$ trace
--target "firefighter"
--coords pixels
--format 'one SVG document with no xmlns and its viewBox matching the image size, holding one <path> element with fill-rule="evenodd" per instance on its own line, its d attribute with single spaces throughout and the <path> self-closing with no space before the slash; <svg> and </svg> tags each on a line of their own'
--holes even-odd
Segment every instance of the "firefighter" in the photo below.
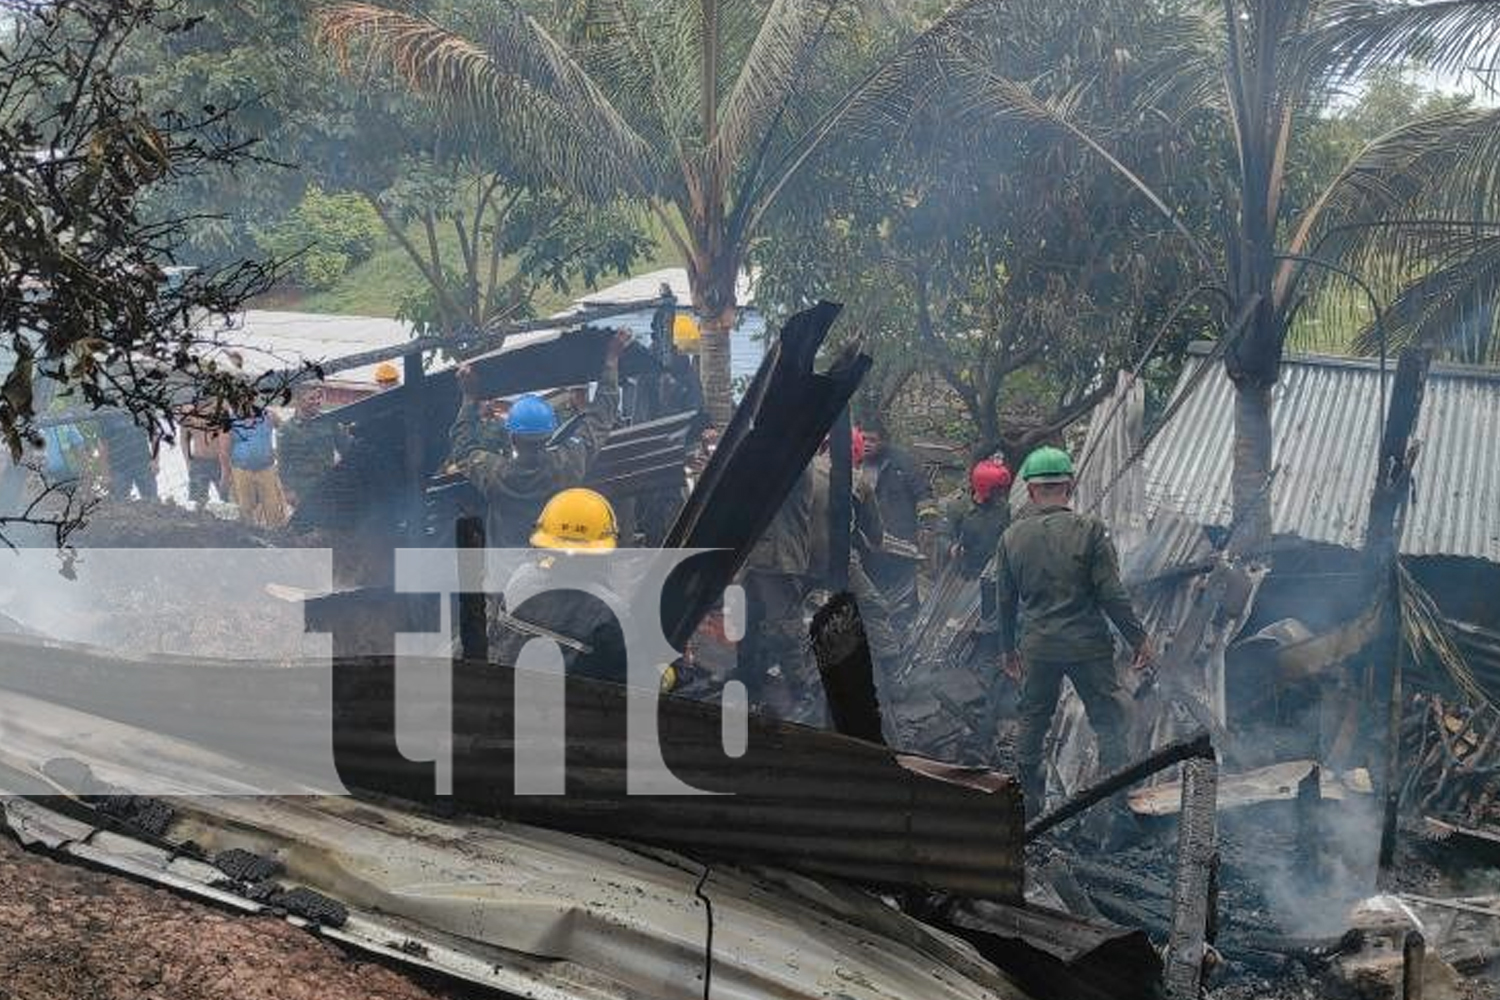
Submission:
<svg viewBox="0 0 1500 1000">
<path fill-rule="evenodd" d="M 468 365 L 460 366 L 456 375 L 464 397 L 450 434 L 452 450 L 465 474 L 488 502 L 487 537 L 492 548 L 524 548 L 547 500 L 563 490 L 582 485 L 592 460 L 607 439 L 619 410 L 618 361 L 630 341 L 629 333 L 622 330 L 609 345 L 595 396 L 572 436 L 561 443 L 548 447 L 558 426 L 556 414 L 545 400 L 535 395 L 522 396 L 513 403 L 506 418 L 506 442 L 475 440 L 479 433 L 477 377 Z"/>
<path fill-rule="evenodd" d="M 569 488 L 548 499 L 528 538 L 538 557 L 519 568 L 507 586 L 507 593 L 516 593 L 523 587 L 536 592 L 512 609 L 499 611 L 492 632 L 496 661 L 514 668 L 526 643 L 539 638 L 557 643 L 567 672 L 622 684 L 626 683 L 627 660 L 623 632 L 607 602 L 600 597 L 577 589 L 576 584 L 547 590 L 548 581 L 560 559 L 583 558 L 617 548 L 619 531 L 614 509 L 603 495 L 585 488 Z M 602 573 L 597 585 L 608 589 Z"/>
<path fill-rule="evenodd" d="M 1028 816 L 1040 813 L 1045 801 L 1045 775 L 1042 765 L 1043 742 L 1058 700 L 1062 678 L 1070 678 L 1098 738 L 1100 770 L 1107 774 L 1126 762 L 1126 726 L 1130 702 L 1115 673 L 1113 640 L 1106 622 L 1112 623 L 1134 652 L 1134 669 L 1144 669 L 1154 657 L 1151 641 L 1133 608 L 1118 573 L 1116 552 L 1102 522 L 1071 510 L 1074 468 L 1066 451 L 1046 446 L 1031 453 L 1020 468 L 1033 508 L 1005 531 L 998 547 L 995 565 L 1001 669 L 1021 686 L 1017 762 Z"/>
<path fill-rule="evenodd" d="M 949 508 L 947 520 L 951 542 L 950 555 L 956 561 L 962 575 L 968 579 L 978 579 L 996 550 L 1000 538 L 1011 521 L 1011 516 L 1008 492 L 1013 480 L 1011 471 L 1004 463 L 985 458 L 974 465 L 969 474 L 970 495 Z"/>
</svg>

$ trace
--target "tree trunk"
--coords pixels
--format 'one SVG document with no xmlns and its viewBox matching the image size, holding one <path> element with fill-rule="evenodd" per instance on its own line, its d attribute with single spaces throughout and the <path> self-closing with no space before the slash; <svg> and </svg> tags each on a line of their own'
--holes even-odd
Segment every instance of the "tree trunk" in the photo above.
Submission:
<svg viewBox="0 0 1500 1000">
<path fill-rule="evenodd" d="M 700 377 L 706 409 L 713 423 L 720 428 L 727 427 L 734 410 L 731 380 L 731 356 L 730 337 L 738 319 L 735 283 L 738 269 L 737 260 L 708 260 L 697 266 L 688 266 L 694 310 L 700 324 Z"/>
<path fill-rule="evenodd" d="M 1269 482 L 1272 456 L 1271 387 L 1251 379 L 1235 382 L 1235 411 L 1232 479 L 1231 484 L 1234 526 L 1232 545 L 1234 552 L 1245 552 L 1263 545 L 1271 537 L 1270 496 Z M 1177 484 L 1184 489 L 1191 484 Z"/>
<path fill-rule="evenodd" d="M 731 352 L 730 337 L 737 321 L 737 308 L 732 305 L 713 315 L 701 318 L 700 376 L 706 408 L 714 424 L 721 429 L 727 426 L 733 414 L 734 409 L 731 374 Z"/>
</svg>

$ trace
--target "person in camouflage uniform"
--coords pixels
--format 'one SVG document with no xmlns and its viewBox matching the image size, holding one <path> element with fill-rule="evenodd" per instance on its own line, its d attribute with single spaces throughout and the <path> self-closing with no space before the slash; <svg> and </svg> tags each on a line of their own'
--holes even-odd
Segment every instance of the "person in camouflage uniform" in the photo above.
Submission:
<svg viewBox="0 0 1500 1000">
<path fill-rule="evenodd" d="M 538 556 L 518 567 L 505 587 L 510 594 L 534 590 L 534 594 L 513 609 L 499 611 L 491 631 L 494 662 L 513 668 L 518 667 L 525 645 L 538 638 L 557 644 L 566 673 L 621 684 L 628 683 L 628 661 L 624 634 L 612 608 L 598 593 L 585 593 L 571 586 L 572 577 L 562 577 L 568 584 L 550 583 L 563 589 L 548 589 L 557 558 L 581 557 L 615 551 L 619 534 L 614 509 L 603 496 L 589 489 L 571 488 L 549 499 L 528 539 Z"/>
<path fill-rule="evenodd" d="M 512 405 L 507 421 L 508 440 L 503 447 L 481 437 L 476 377 L 468 365 L 460 366 L 457 377 L 464 398 L 450 433 L 451 450 L 463 472 L 488 503 L 487 542 L 494 548 L 525 548 L 546 502 L 560 491 L 583 484 L 593 458 L 605 443 L 619 411 L 618 361 L 630 341 L 629 332 L 621 331 L 609 346 L 595 397 L 572 436 L 552 448 L 548 445 L 558 423 L 548 404 L 537 396 L 522 397 Z"/>
<path fill-rule="evenodd" d="M 1021 469 L 1033 508 L 1004 532 L 997 551 L 995 575 L 999 647 L 1004 671 L 1021 685 L 1018 764 L 1028 816 L 1041 812 L 1046 794 L 1041 751 L 1065 676 L 1074 684 L 1098 739 L 1101 771 L 1108 773 L 1123 765 L 1126 755 L 1125 735 L 1130 702 L 1115 673 L 1113 640 L 1106 622 L 1112 623 L 1135 653 L 1135 669 L 1144 668 L 1153 658 L 1152 645 L 1119 577 L 1116 552 L 1102 521 L 1072 511 L 1073 466 L 1067 454 L 1056 448 L 1041 448 L 1029 455 Z"/>
<path fill-rule="evenodd" d="M 279 425 L 276 432 L 278 464 L 284 489 L 291 504 L 306 514 L 319 504 L 317 489 L 323 478 L 338 460 L 338 453 L 343 445 L 337 425 L 331 420 L 320 420 L 324 397 L 323 388 L 315 385 L 303 389 L 297 394 L 294 418 Z"/>
<path fill-rule="evenodd" d="M 870 539 L 871 546 L 865 553 L 864 566 L 873 582 L 881 589 L 896 627 L 903 633 L 909 631 L 916 617 L 918 604 L 918 566 L 921 559 L 918 535 L 922 509 L 931 502 L 931 487 L 923 471 L 911 453 L 890 441 L 883 423 L 876 417 L 867 422 L 862 431 L 866 443 L 862 475 L 869 483 L 883 523 L 884 536 L 879 539 Z"/>
</svg>

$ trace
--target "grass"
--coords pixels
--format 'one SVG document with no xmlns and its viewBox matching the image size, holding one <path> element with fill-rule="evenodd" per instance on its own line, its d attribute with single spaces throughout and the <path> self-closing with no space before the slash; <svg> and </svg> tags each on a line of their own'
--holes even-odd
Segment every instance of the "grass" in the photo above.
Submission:
<svg viewBox="0 0 1500 1000">
<path fill-rule="evenodd" d="M 290 309 L 315 313 L 395 317 L 405 296 L 421 290 L 425 283 L 417 267 L 393 237 L 386 236 L 370 258 L 351 269 L 337 285 L 330 289 L 311 292 L 282 290 L 262 298 L 258 305 L 265 308 Z M 641 274 L 664 268 L 683 266 L 682 258 L 654 218 L 650 220 L 650 234 L 657 244 L 654 252 L 633 264 L 631 274 Z M 539 292 L 534 303 L 536 314 L 543 315 L 562 310 L 576 297 L 591 291 L 580 284 L 571 289 L 571 294 L 559 294 L 546 287 Z M 445 259 L 458 260 L 460 255 L 456 237 L 451 228 L 439 230 L 439 250 Z M 425 231 L 415 223 L 407 234 L 420 248 L 426 245 Z M 514 274 L 516 265 L 514 258 L 502 262 L 501 273 L 502 280 Z M 601 280 L 604 287 L 621 279 L 611 276 Z"/>
</svg>

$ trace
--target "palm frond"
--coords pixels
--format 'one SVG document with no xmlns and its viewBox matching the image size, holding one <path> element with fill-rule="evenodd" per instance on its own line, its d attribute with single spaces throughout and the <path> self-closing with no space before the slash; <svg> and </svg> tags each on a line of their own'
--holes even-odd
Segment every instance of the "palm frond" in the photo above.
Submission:
<svg viewBox="0 0 1500 1000">
<path fill-rule="evenodd" d="M 355 55 L 363 56 L 364 70 L 386 69 L 396 74 L 412 88 L 451 109 L 462 109 L 487 127 L 500 124 L 519 161 L 530 164 L 555 184 L 589 198 L 602 200 L 622 194 L 653 196 L 660 186 L 649 144 L 630 126 L 572 57 L 532 19 L 503 3 L 482 46 L 445 28 L 430 19 L 365 3 L 336 3 L 317 14 L 317 41 L 337 57 L 346 74 L 355 72 Z"/>
<path fill-rule="evenodd" d="M 799 135 L 775 163 L 767 164 L 759 183 L 736 207 L 736 230 L 741 233 L 752 232 L 802 166 L 838 134 L 891 135 L 899 133 L 920 106 L 930 101 L 946 77 L 946 69 L 955 53 L 972 39 L 995 31 L 994 16 L 1004 0 L 962 0 L 926 29 L 905 42 L 891 58 L 881 62 Z"/>
<path fill-rule="evenodd" d="M 720 110 L 716 134 L 707 152 L 716 169 L 723 170 L 763 139 L 768 128 L 810 70 L 810 58 L 844 0 L 774 0 L 766 12 L 732 88 Z"/>
<path fill-rule="evenodd" d="M 1392 352 L 1415 343 L 1439 348 L 1449 359 L 1470 364 L 1500 364 L 1500 331 L 1496 324 L 1500 314 L 1500 230 L 1492 229 L 1449 240 L 1450 250 L 1445 259 L 1403 289 L 1384 313 L 1385 350 Z M 1381 349 L 1381 331 L 1372 324 L 1359 332 L 1353 344 L 1355 351 L 1371 356 Z"/>
<path fill-rule="evenodd" d="M 1392 287 L 1409 279 L 1412 262 L 1432 259 L 1433 249 L 1452 237 L 1455 226 L 1500 220 L 1500 108 L 1455 110 L 1428 115 L 1376 139 L 1352 159 L 1305 211 L 1288 249 L 1354 267 Z M 1278 301 L 1286 301 L 1301 271 L 1288 265 L 1278 278 Z"/>
<path fill-rule="evenodd" d="M 689 100 L 691 88 L 673 85 L 673 80 L 682 76 L 681 66 L 662 57 L 671 51 L 655 43 L 660 32 L 652 22 L 652 12 L 642 10 L 628 0 L 596 0 L 595 25 L 599 30 L 591 39 L 588 56 L 591 67 L 601 70 L 617 99 L 637 107 L 648 107 L 651 111 L 650 129 L 661 148 L 669 148 L 683 175 L 690 169 L 691 160 L 684 141 L 694 110 L 694 102 Z"/>
<path fill-rule="evenodd" d="M 1343 79 L 1352 79 L 1374 68 L 1413 62 L 1442 73 L 1493 74 L 1500 66 L 1500 4 L 1487 0 L 1328 0 L 1321 14 L 1319 27 L 1310 35 L 1310 44 Z"/>
<path fill-rule="evenodd" d="M 1204 248 L 1162 197 L 1109 148 L 1108 131 L 1076 120 L 1074 112 L 1087 88 L 1099 82 L 1092 78 L 1042 96 L 1027 82 L 996 70 L 996 62 L 1019 61 L 1020 40 L 1011 40 L 1013 6 L 1001 0 L 961 0 L 926 30 L 908 40 L 805 132 L 778 163 L 772 165 L 743 229 L 753 228 L 797 170 L 834 136 L 847 135 L 875 137 L 898 143 L 924 110 L 938 110 L 945 124 L 958 128 L 1004 120 L 1063 134 L 1101 158 L 1175 227 L 1200 257 L 1206 259 Z M 1182 34 L 1182 52 L 1195 54 L 1189 70 L 1176 76 L 1159 72 L 1149 93 L 1159 96 L 1179 91 L 1207 95 L 1211 48 L 1203 43 L 1214 32 L 1213 21 L 1197 17 Z"/>
</svg>

